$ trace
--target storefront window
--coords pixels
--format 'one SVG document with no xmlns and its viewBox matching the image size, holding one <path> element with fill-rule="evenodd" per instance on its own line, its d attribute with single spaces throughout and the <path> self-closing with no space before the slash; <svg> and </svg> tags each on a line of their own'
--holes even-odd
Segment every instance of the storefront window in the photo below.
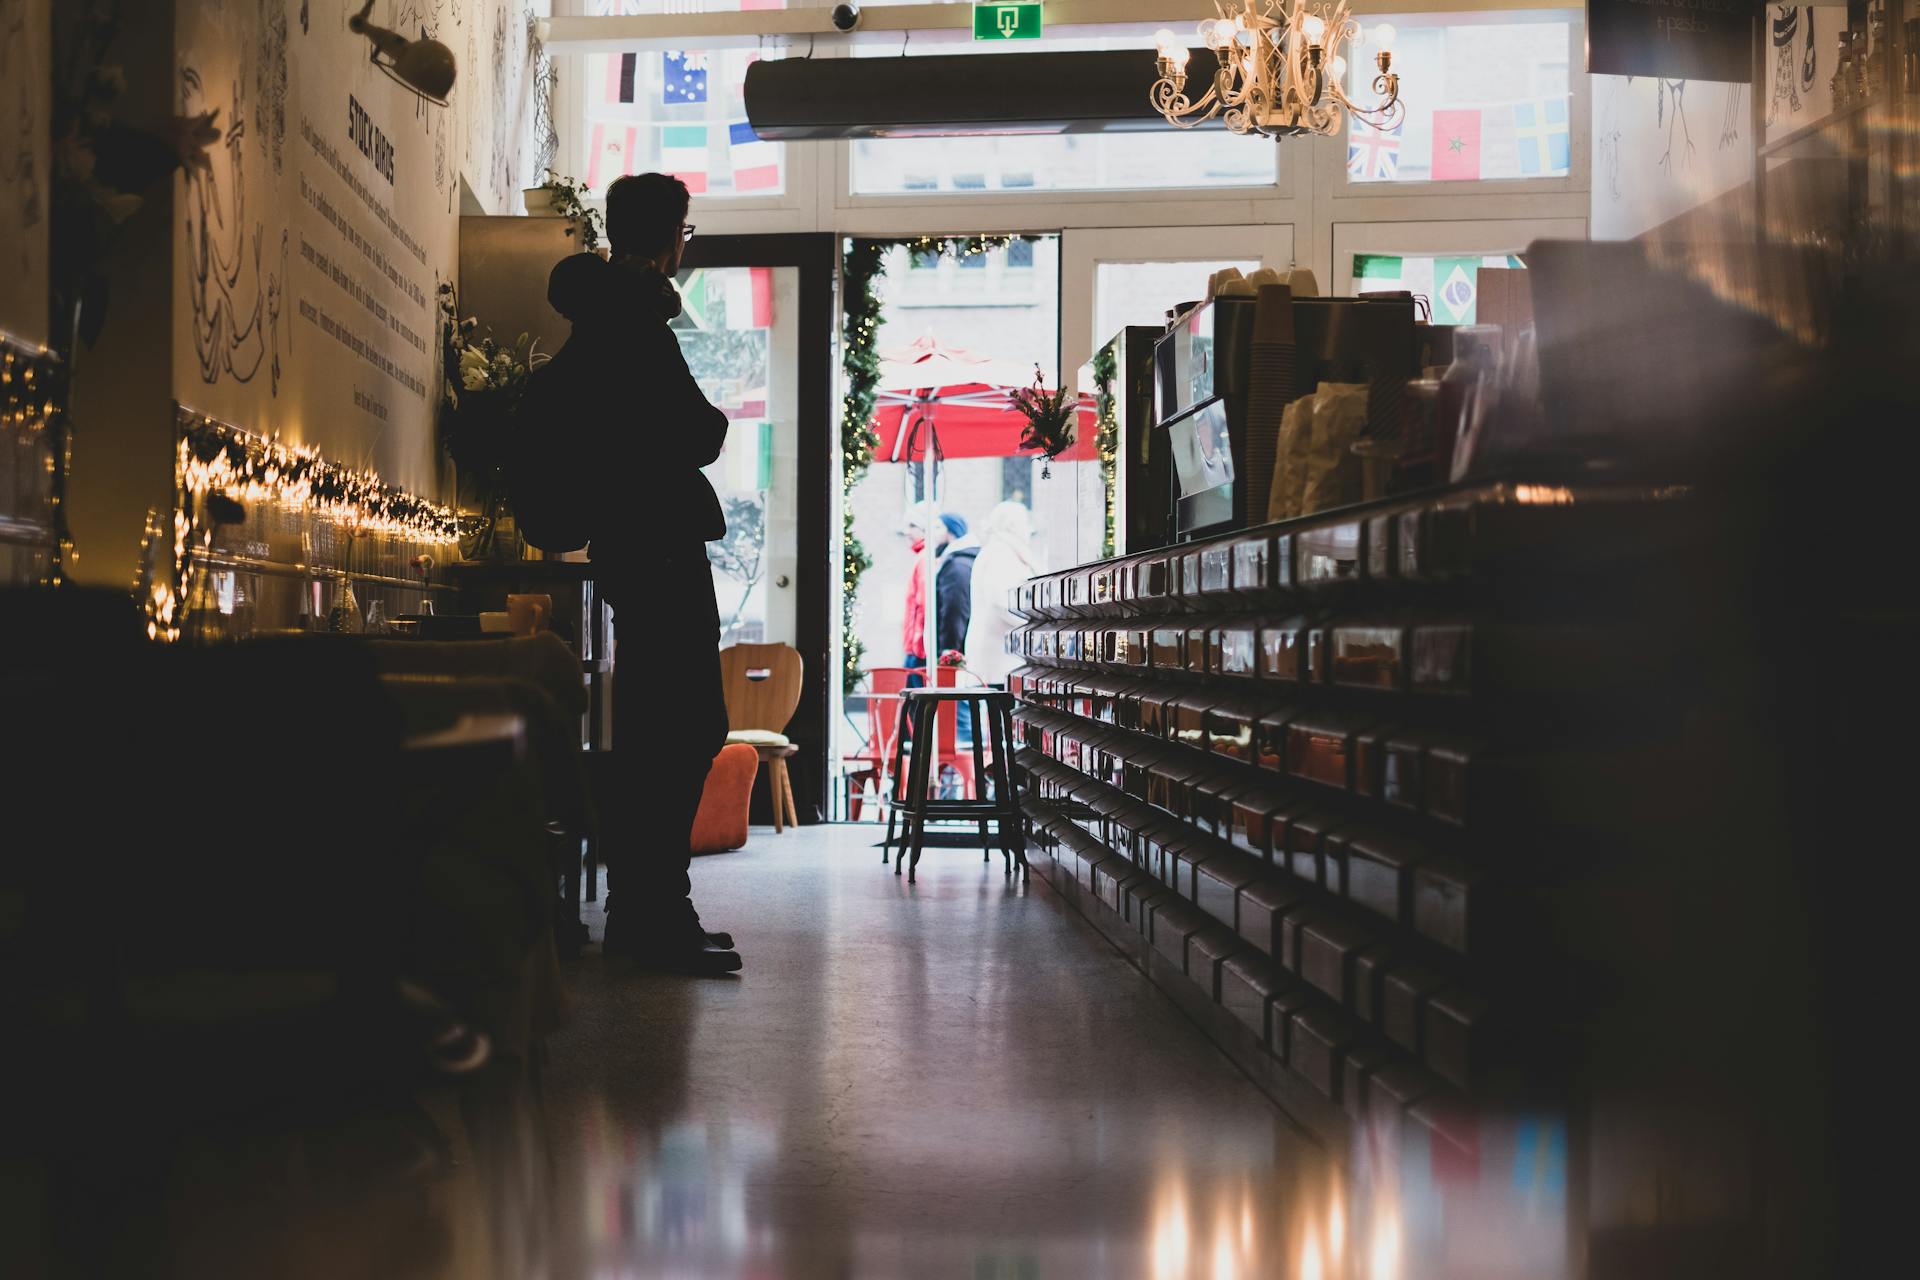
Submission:
<svg viewBox="0 0 1920 1280">
<path fill-rule="evenodd" d="M 1449 325 L 1476 323 L 1478 292 L 1478 273 L 1481 268 L 1524 268 L 1521 258 L 1510 254 L 1397 255 L 1362 253 L 1353 257 L 1354 292 L 1360 293 L 1404 290 L 1430 301 L 1433 323 Z"/>
<path fill-rule="evenodd" d="M 587 115 L 577 173 L 596 195 L 603 195 L 608 184 L 624 174 L 658 171 L 677 175 L 697 197 L 768 197 L 785 193 L 785 145 L 760 139 L 748 123 L 744 102 L 744 81 L 748 68 L 756 59 L 781 57 L 779 49 L 653 52 L 593 53 L 582 58 Z M 596 16 L 658 12 L 659 7 L 626 0 L 594 0 L 589 11 Z M 779 6 L 745 0 L 707 8 L 765 9 Z"/>
<path fill-rule="evenodd" d="M 1279 178 L 1279 147 L 1217 128 L 1192 132 L 1159 131 L 1139 133 L 873 139 L 852 142 L 851 187 L 855 195 L 1178 189 L 1272 186 Z M 1021 46 L 1020 52 L 1153 48 L 1151 33 L 1100 39 L 1050 39 Z M 907 46 L 907 56 L 1004 53 L 1002 45 L 917 38 Z M 856 45 L 855 56 L 899 56 L 899 49 Z"/>
<path fill-rule="evenodd" d="M 1551 178 L 1567 177 L 1571 168 L 1570 24 L 1558 14 L 1494 14 L 1485 22 L 1464 14 L 1367 16 L 1360 41 L 1349 51 L 1347 92 L 1359 104 L 1373 102 L 1379 24 L 1392 26 L 1393 69 L 1400 74 L 1405 117 L 1385 132 L 1355 118 L 1349 121 L 1347 169 L 1351 183 L 1376 183 Z"/>
</svg>

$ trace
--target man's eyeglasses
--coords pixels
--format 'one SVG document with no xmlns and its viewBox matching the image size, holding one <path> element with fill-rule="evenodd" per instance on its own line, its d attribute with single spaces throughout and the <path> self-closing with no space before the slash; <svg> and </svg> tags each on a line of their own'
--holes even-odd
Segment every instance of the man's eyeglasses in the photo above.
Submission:
<svg viewBox="0 0 1920 1280">
<path fill-rule="evenodd" d="M 694 238 L 696 228 L 695 224 L 683 224 L 682 229 L 681 237 L 684 243 Z"/>
</svg>

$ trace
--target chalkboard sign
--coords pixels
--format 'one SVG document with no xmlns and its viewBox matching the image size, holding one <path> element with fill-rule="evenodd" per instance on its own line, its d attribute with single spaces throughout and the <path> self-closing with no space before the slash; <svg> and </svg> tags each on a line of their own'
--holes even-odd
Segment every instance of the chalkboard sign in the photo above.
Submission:
<svg viewBox="0 0 1920 1280">
<path fill-rule="evenodd" d="M 1746 0 L 1586 0 L 1587 28 L 1587 71 L 1591 74 L 1664 77 L 1670 79 L 1749 82 L 1753 74 L 1754 7 Z"/>
</svg>

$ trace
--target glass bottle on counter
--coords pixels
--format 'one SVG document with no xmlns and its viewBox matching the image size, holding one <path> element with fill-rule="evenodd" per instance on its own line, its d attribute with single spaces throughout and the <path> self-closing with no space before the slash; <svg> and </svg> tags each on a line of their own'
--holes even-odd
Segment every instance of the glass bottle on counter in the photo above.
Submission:
<svg viewBox="0 0 1920 1280">
<path fill-rule="evenodd" d="M 1435 433 L 1436 478 L 1443 481 L 1453 476 L 1456 462 L 1456 445 L 1481 394 L 1490 387 L 1497 370 L 1501 331 L 1498 325 L 1464 325 L 1455 328 L 1453 335 L 1453 361 L 1440 378 L 1439 401 Z"/>
<path fill-rule="evenodd" d="M 327 616 L 327 631 L 336 633 L 357 634 L 363 632 L 364 624 L 355 595 L 351 578 L 344 572 L 338 576 L 334 602 Z"/>
</svg>

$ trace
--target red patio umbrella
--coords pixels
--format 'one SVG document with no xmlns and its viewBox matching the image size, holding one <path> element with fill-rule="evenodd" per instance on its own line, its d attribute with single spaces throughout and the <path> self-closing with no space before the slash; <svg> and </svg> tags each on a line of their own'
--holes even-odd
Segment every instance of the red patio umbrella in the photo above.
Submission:
<svg viewBox="0 0 1920 1280">
<path fill-rule="evenodd" d="M 880 462 L 922 461 L 930 451 L 935 459 L 1011 457 L 1030 452 L 1019 448 L 1026 422 L 1009 400 L 1012 390 L 1032 384 L 1031 369 L 945 345 L 929 333 L 905 348 L 883 354 L 873 425 L 880 438 L 873 457 Z M 1075 443 L 1059 456 L 1060 460 L 1081 461 L 1096 458 L 1091 406 L 1083 403 Z"/>
</svg>

